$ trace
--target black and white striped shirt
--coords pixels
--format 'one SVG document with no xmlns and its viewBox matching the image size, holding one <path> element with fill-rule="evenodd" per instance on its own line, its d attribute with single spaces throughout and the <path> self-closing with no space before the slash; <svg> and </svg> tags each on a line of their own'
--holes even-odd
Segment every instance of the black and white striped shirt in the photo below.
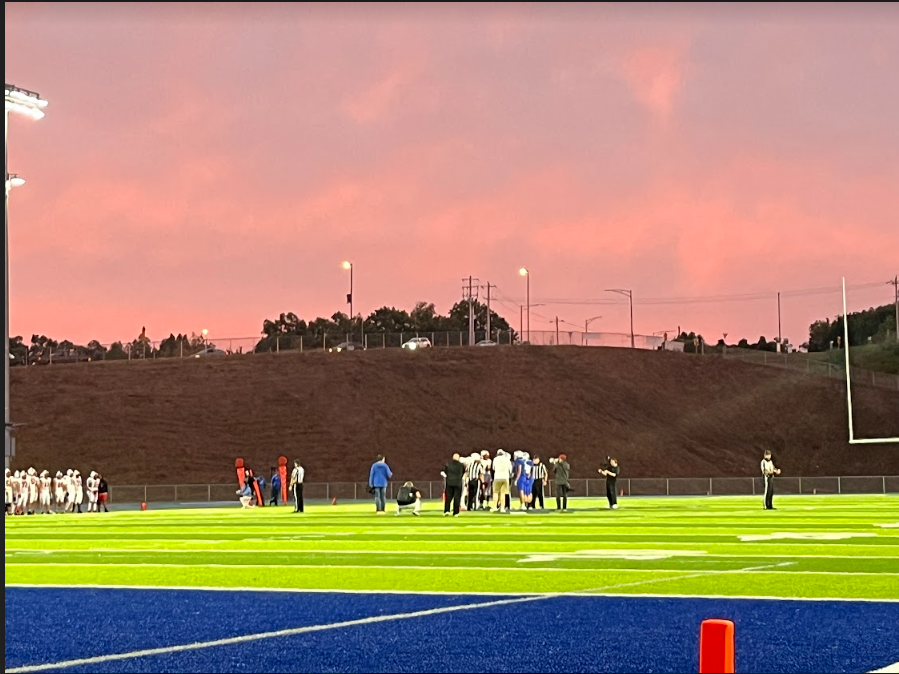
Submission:
<svg viewBox="0 0 899 674">
<path fill-rule="evenodd" d="M 466 470 L 466 478 L 470 483 L 470 481 L 479 480 L 484 470 L 482 462 L 480 460 L 476 460 L 471 462 Z"/>
<path fill-rule="evenodd" d="M 534 478 L 535 482 L 541 482 L 547 478 L 548 474 L 546 466 L 542 462 L 539 464 L 534 464 Z"/>
</svg>

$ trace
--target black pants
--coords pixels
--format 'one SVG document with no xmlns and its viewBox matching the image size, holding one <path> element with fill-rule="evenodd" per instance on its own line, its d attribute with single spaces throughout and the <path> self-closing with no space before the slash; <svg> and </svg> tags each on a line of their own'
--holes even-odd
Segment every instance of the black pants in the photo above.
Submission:
<svg viewBox="0 0 899 674">
<path fill-rule="evenodd" d="M 568 497 L 569 485 L 556 485 L 556 494 L 557 510 L 567 510 L 568 502 Z"/>
<path fill-rule="evenodd" d="M 606 484 L 606 493 L 610 508 L 613 506 L 617 505 L 617 488 L 616 481 L 607 479 Z"/>
<path fill-rule="evenodd" d="M 472 511 L 476 510 L 478 499 L 478 492 L 480 484 L 480 479 L 475 479 L 468 482 L 468 487 L 467 510 Z"/>
<path fill-rule="evenodd" d="M 277 506 L 278 504 L 278 498 L 279 490 L 274 490 L 273 488 L 270 501 L 270 505 L 274 505 Z"/>
<path fill-rule="evenodd" d="M 537 502 L 539 501 L 540 510 L 545 509 L 544 492 L 544 487 L 542 481 L 535 481 L 532 493 L 533 497 L 530 505 L 532 509 L 537 509 Z"/>
<path fill-rule="evenodd" d="M 774 480 L 773 476 L 766 476 L 765 507 L 767 509 L 773 509 L 774 485 Z"/>
<path fill-rule="evenodd" d="M 445 513 L 449 512 L 451 504 L 452 503 L 453 514 L 458 515 L 460 511 L 462 491 L 462 486 L 446 485 L 446 491 L 444 509 Z"/>
<path fill-rule="evenodd" d="M 297 484 L 295 484 L 293 489 L 295 501 L 295 511 L 300 513 L 304 512 L 303 485 L 302 482 Z"/>
</svg>

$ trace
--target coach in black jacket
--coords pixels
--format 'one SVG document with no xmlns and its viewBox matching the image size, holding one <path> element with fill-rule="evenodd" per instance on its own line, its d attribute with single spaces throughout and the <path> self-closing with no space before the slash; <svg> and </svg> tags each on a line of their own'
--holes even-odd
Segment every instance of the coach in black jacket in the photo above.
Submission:
<svg viewBox="0 0 899 674">
<path fill-rule="evenodd" d="M 463 483 L 465 472 L 465 466 L 460 460 L 460 454 L 455 452 L 451 461 L 447 463 L 444 469 L 443 474 L 446 479 L 446 488 L 444 510 L 444 516 L 450 515 L 450 505 L 452 500 L 453 516 L 459 516 L 460 511 Z"/>
</svg>

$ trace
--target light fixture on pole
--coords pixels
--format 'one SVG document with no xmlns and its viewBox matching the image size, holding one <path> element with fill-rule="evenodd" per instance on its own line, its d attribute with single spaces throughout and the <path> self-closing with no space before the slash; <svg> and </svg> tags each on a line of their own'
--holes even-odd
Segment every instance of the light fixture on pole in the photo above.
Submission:
<svg viewBox="0 0 899 674">
<path fill-rule="evenodd" d="M 7 179 L 6 184 L 7 193 L 11 188 L 23 186 L 26 182 L 26 180 L 17 174 L 10 174 Z"/>
<path fill-rule="evenodd" d="M 43 110 L 49 103 L 35 92 L 23 89 L 7 83 L 5 87 L 5 134 L 4 138 L 6 187 L 5 194 L 5 207 L 4 246 L 5 256 L 4 273 L 5 301 L 3 338 L 5 351 L 4 366 L 4 405 L 5 427 L 4 441 L 5 467 L 9 469 L 12 447 L 10 432 L 13 426 L 10 420 L 9 355 L 9 336 L 10 332 L 9 305 L 9 197 L 10 188 L 24 184 L 24 180 L 16 176 L 10 176 L 8 168 L 8 128 L 10 111 L 36 120 L 42 118 L 45 114 Z"/>
<path fill-rule="evenodd" d="M 610 292 L 620 294 L 628 297 L 630 308 L 630 328 L 631 348 L 635 348 L 635 341 L 633 321 L 633 301 L 632 290 L 626 289 L 607 289 L 606 292 Z"/>
<path fill-rule="evenodd" d="M 527 329 L 527 341 L 530 345 L 530 288 L 529 290 L 530 282 L 529 268 L 521 267 L 519 270 L 519 275 L 526 278 L 526 285 Z"/>
<path fill-rule="evenodd" d="M 349 304 L 350 310 L 350 320 L 352 321 L 354 316 L 353 307 L 353 263 L 346 260 L 342 262 L 342 268 L 350 272 L 350 289 L 347 295 L 347 304 Z"/>
<path fill-rule="evenodd" d="M 584 337 L 585 345 L 588 344 L 588 339 L 589 325 L 591 322 L 604 318 L 601 316 L 597 316 L 595 317 L 589 318 L 585 320 L 585 326 Z"/>
<path fill-rule="evenodd" d="M 208 329 L 204 328 L 201 332 L 202 332 L 203 340 L 204 344 L 204 348 L 208 349 Z"/>
</svg>

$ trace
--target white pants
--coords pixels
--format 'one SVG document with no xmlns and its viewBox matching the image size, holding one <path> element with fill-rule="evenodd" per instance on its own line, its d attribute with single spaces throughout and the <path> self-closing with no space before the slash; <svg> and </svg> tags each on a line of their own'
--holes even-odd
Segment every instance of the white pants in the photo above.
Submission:
<svg viewBox="0 0 899 674">
<path fill-rule="evenodd" d="M 65 500 L 65 491 L 57 488 L 55 495 L 57 505 L 62 505 Z"/>
<path fill-rule="evenodd" d="M 76 489 L 75 494 L 75 505 L 79 505 L 83 504 L 84 500 L 84 493 L 83 489 Z"/>
<path fill-rule="evenodd" d="M 40 496 L 40 505 L 49 507 L 51 504 L 50 491 L 41 491 Z"/>
<path fill-rule="evenodd" d="M 419 514 L 421 510 L 421 499 L 415 501 L 415 503 L 406 505 L 401 505 L 397 504 L 396 514 L 399 515 L 401 511 L 408 510 L 412 510 L 414 514 Z"/>
<path fill-rule="evenodd" d="M 92 490 L 88 492 L 88 497 L 89 503 L 93 504 L 97 503 L 98 499 L 98 492 Z"/>
</svg>

